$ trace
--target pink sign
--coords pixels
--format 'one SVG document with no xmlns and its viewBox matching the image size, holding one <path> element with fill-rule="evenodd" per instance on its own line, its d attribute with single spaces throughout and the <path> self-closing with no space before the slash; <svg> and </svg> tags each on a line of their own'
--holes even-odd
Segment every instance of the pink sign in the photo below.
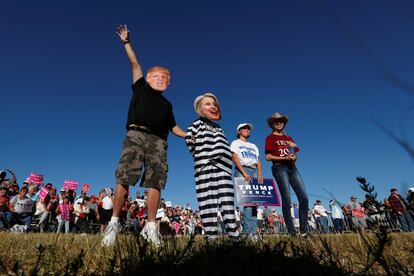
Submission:
<svg viewBox="0 0 414 276">
<path fill-rule="evenodd" d="M 363 208 L 359 209 L 355 208 L 353 209 L 352 210 L 352 216 L 359 218 L 364 218 L 365 216 L 364 210 Z"/>
<path fill-rule="evenodd" d="M 39 191 L 38 195 L 43 201 L 48 194 L 50 192 L 45 188 L 44 187 Z"/>
<path fill-rule="evenodd" d="M 64 189 L 67 190 L 77 190 L 78 186 L 78 182 L 76 181 L 69 180 L 65 180 L 64 185 Z"/>
<path fill-rule="evenodd" d="M 90 188 L 90 184 L 84 184 L 82 188 L 82 191 L 86 193 L 88 192 Z"/>
<path fill-rule="evenodd" d="M 28 182 L 32 184 L 40 185 L 43 184 L 44 178 L 44 176 L 40 174 L 35 173 L 31 173 L 29 177 L 25 180 Z"/>
</svg>

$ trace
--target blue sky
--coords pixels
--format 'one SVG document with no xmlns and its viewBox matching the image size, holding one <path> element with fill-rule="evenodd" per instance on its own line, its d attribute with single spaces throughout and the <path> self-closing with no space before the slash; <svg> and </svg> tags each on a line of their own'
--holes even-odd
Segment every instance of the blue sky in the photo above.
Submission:
<svg viewBox="0 0 414 276">
<path fill-rule="evenodd" d="M 1 117 L 2 129 L 0 167 L 15 170 L 20 183 L 32 172 L 43 173 L 47 180 L 60 188 L 66 178 L 90 184 L 94 193 L 104 187 L 114 187 L 114 174 L 125 133 L 124 128 L 130 96 L 131 71 L 122 45 L 114 31 L 119 24 L 127 24 L 131 31 L 131 39 L 144 70 L 153 65 L 164 65 L 172 71 L 172 84 L 163 96 L 172 101 L 177 122 L 184 130 L 197 117 L 192 107 L 195 97 L 205 92 L 215 92 L 221 103 L 224 118 L 220 122 L 230 142 L 235 138 L 235 127 L 242 122 L 250 122 L 255 126 L 251 139 L 263 153 L 265 138 L 270 132 L 265 119 L 277 111 L 290 116 L 287 131 L 302 148 L 297 164 L 312 201 L 329 196 L 324 190 L 332 191 L 339 200 L 347 201 L 352 194 L 363 197 L 354 177 L 364 176 L 375 185 L 380 197 L 384 198 L 392 186 L 404 189 L 414 186 L 413 163 L 408 155 L 370 121 L 374 118 L 399 136 L 402 115 L 413 103 L 413 95 L 383 78 L 382 69 L 413 85 L 414 57 L 414 5 L 408 1 L 259 1 L 243 3 L 239 1 L 166 1 L 148 2 L 128 1 L 124 4 L 101 1 L 75 1 L 60 3 L 53 1 L 9 1 L 2 4 L 0 27 L 2 34 L 0 65 Z M 162 196 L 176 204 L 189 203 L 196 208 L 192 159 L 182 140 L 172 135 L 169 139 L 169 173 L 167 187 Z M 406 115 L 406 139 L 413 141 L 414 112 Z M 265 176 L 272 177 L 269 163 L 262 157 Z"/>
</svg>

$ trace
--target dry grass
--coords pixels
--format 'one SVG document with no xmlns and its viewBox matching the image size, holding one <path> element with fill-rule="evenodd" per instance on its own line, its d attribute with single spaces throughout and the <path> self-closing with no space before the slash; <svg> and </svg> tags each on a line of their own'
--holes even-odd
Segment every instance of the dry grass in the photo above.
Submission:
<svg viewBox="0 0 414 276">
<path fill-rule="evenodd" d="M 414 234 L 399 233 L 391 234 L 346 234 L 342 235 L 312 236 L 304 240 L 285 236 L 266 237 L 257 243 L 251 243 L 244 240 L 236 241 L 220 239 L 209 245 L 201 236 L 192 239 L 178 238 L 171 238 L 159 249 L 153 248 L 144 241 L 133 236 L 121 236 L 117 245 L 111 248 L 100 247 L 102 236 L 92 235 L 21 234 L 0 233 L 0 271 L 6 274 L 17 275 L 117 275 L 137 274 L 142 275 L 237 275 L 280 274 L 311 275 L 316 273 L 320 275 L 367 274 L 387 274 L 414 275 Z"/>
</svg>

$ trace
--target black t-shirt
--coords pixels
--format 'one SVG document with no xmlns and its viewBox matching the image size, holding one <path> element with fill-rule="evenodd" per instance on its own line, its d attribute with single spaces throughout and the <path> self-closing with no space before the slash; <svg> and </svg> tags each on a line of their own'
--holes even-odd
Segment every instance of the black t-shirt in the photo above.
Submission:
<svg viewBox="0 0 414 276">
<path fill-rule="evenodd" d="M 146 127 L 154 134 L 167 141 L 167 139 L 169 132 L 176 124 L 175 118 L 173 114 L 172 105 L 166 98 L 162 96 L 161 92 L 155 90 L 146 82 L 144 78 L 141 78 L 132 85 L 133 95 L 130 103 L 126 128 L 130 125 L 133 124 Z"/>
</svg>

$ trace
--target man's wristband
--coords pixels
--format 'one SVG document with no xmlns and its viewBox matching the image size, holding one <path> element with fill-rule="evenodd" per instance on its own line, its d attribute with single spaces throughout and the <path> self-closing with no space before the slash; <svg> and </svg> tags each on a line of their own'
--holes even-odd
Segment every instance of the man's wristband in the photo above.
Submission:
<svg viewBox="0 0 414 276">
<path fill-rule="evenodd" d="M 130 41 L 128 40 L 123 42 L 124 45 L 130 43 Z"/>
</svg>

